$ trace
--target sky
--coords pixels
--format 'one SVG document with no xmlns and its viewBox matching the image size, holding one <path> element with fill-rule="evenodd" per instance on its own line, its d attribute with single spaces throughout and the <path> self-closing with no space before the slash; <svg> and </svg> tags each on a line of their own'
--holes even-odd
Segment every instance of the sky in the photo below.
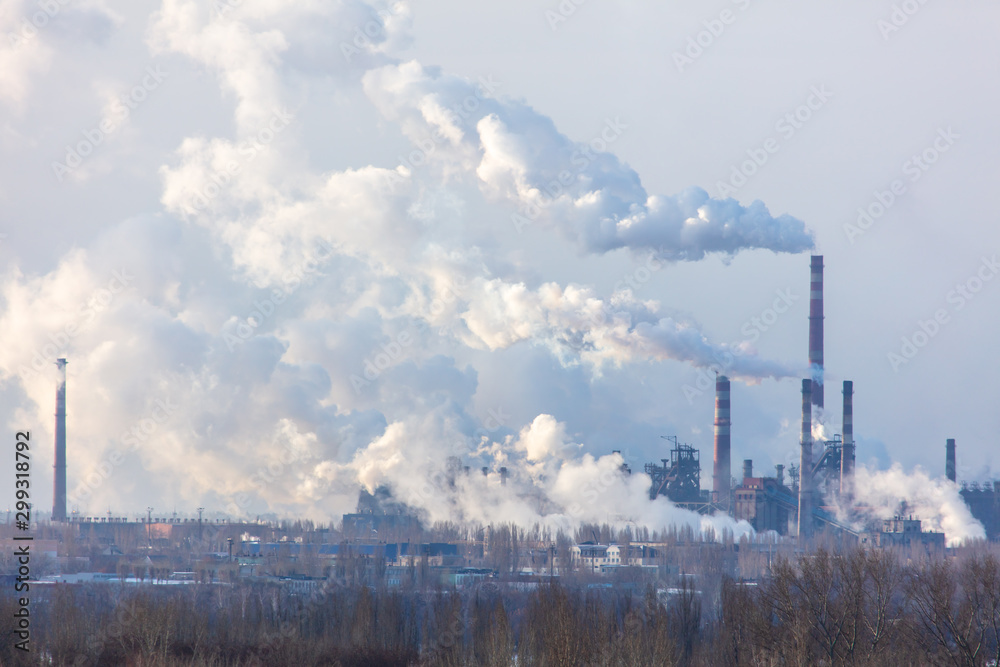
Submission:
<svg viewBox="0 0 1000 667">
<path fill-rule="evenodd" d="M 1000 170 L 995 161 L 999 8 L 989 3 L 855 1 L 789 7 L 756 0 L 669 3 L 569 0 L 546 2 L 187 0 L 4 0 L 0 5 L 0 415 L 9 433 L 31 430 L 34 500 L 43 513 L 51 506 L 55 358 L 67 357 L 69 508 L 83 515 L 153 513 L 304 516 L 327 522 L 354 508 L 359 489 L 384 485 L 434 519 L 533 520 L 542 517 L 663 521 L 675 511 L 641 504 L 643 476 L 612 481 L 613 471 L 666 457 L 669 434 L 702 450 L 702 487 L 710 489 L 715 370 L 732 377 L 732 470 L 751 457 L 758 472 L 798 460 L 799 379 L 807 376 L 809 255 L 825 260 L 826 434 L 840 433 L 840 383 L 853 379 L 858 463 L 900 475 L 943 476 L 945 438 L 957 438 L 959 479 L 982 482 L 993 478 L 1000 318 L 1000 235 L 991 201 Z M 514 470 L 516 493 L 499 491 L 500 466 Z M 13 499 L 13 474 L 0 477 L 0 494 Z M 459 479 L 462 465 L 488 473 Z"/>
</svg>

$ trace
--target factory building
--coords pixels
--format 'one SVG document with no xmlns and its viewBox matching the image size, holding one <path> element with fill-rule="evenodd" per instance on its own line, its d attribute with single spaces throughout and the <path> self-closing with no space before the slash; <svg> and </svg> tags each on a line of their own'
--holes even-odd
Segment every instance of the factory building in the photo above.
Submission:
<svg viewBox="0 0 1000 667">
<path fill-rule="evenodd" d="M 897 517 L 890 519 L 885 519 L 879 531 L 864 532 L 859 535 L 858 541 L 861 546 L 874 548 L 907 547 L 919 546 L 925 551 L 943 550 L 945 546 L 945 534 L 941 532 L 922 531 L 920 519 Z"/>
<path fill-rule="evenodd" d="M 832 527 L 840 532 L 855 534 L 850 526 L 837 519 L 845 510 L 850 514 L 855 495 L 854 476 L 857 455 L 854 434 L 854 382 L 843 381 L 842 431 L 828 439 L 813 439 L 814 410 L 824 410 L 824 351 L 823 256 L 812 256 L 810 266 L 810 288 L 808 356 L 810 376 L 801 382 L 801 424 L 798 465 L 789 463 L 787 484 L 784 465 L 778 465 L 774 476 L 753 476 L 753 461 L 745 459 L 742 480 L 731 483 L 732 429 L 731 412 L 732 398 L 729 377 L 719 374 L 716 381 L 712 491 L 701 491 L 699 451 L 689 445 L 681 445 L 675 436 L 669 459 L 662 459 L 662 465 L 646 464 L 645 471 L 653 479 L 650 498 L 665 495 L 678 505 L 703 512 L 726 512 L 738 520 L 747 520 L 758 532 L 769 531 L 809 539 L 816 531 Z M 873 527 L 858 538 L 875 545 L 919 543 L 929 548 L 944 542 L 943 534 L 921 532 L 919 520 L 898 518 Z M 987 485 L 962 484 L 961 494 L 975 518 L 984 524 L 989 539 L 1000 539 L 1000 486 L 1000 482 Z M 956 482 L 956 447 L 954 439 L 948 439 L 946 447 L 946 478 Z"/>
<path fill-rule="evenodd" d="M 599 573 L 606 573 L 616 568 L 627 567 L 644 567 L 655 566 L 659 550 L 651 546 L 641 545 L 601 544 L 592 542 L 585 542 L 570 547 L 569 553 L 572 567 L 577 570 Z"/>
<path fill-rule="evenodd" d="M 742 483 L 734 489 L 734 518 L 747 521 L 757 532 L 774 531 L 781 535 L 789 534 L 789 519 L 794 517 L 797 510 L 797 501 L 794 491 L 784 484 L 784 465 L 776 465 L 776 474 L 772 477 L 753 477 L 752 461 L 747 459 L 744 463 L 744 474 Z"/>
<path fill-rule="evenodd" d="M 970 484 L 962 483 L 960 494 L 975 518 L 983 524 L 988 540 L 1000 540 L 1000 481 L 995 481 L 991 483 L 979 484 L 975 482 Z"/>
</svg>

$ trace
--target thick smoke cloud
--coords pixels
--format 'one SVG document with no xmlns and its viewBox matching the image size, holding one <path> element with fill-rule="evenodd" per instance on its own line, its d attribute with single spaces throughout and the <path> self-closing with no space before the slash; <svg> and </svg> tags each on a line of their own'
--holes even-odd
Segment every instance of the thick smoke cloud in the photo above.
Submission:
<svg viewBox="0 0 1000 667">
<path fill-rule="evenodd" d="M 609 153 L 596 153 L 559 196 L 542 205 L 544 188 L 583 147 L 560 134 L 552 122 L 521 103 L 498 99 L 490 81 L 466 82 L 397 58 L 407 42 L 408 4 L 312 3 L 251 0 L 214 7 L 184 0 L 164 0 L 143 28 L 150 54 L 212 79 L 231 123 L 182 136 L 162 158 L 152 213 L 106 224 L 98 235 L 66 252 L 50 270 L 15 260 L 0 282 L 0 370 L 4 395 L 18 398 L 8 422 L 38 424 L 37 439 L 50 440 L 53 360 L 68 356 L 70 497 L 84 515 L 146 507 L 211 507 L 234 515 L 293 514 L 327 521 L 353 509 L 359 489 L 384 485 L 430 520 L 513 521 L 567 525 L 578 520 L 635 522 L 655 528 L 674 523 L 745 533 L 748 526 L 682 511 L 662 499 L 650 503 L 645 475 L 621 476 L 619 457 L 585 453 L 586 434 L 568 435 L 561 415 L 538 415 L 486 429 L 475 404 L 479 383 L 475 359 L 521 345 L 544 348 L 566 368 L 585 366 L 596 382 L 603 369 L 672 360 L 704 367 L 726 365 L 729 375 L 750 380 L 801 374 L 800 370 L 709 340 L 695 323 L 625 289 L 605 296 L 589 285 L 526 276 L 467 208 L 518 209 L 539 205 L 538 223 L 552 225 L 591 253 L 625 247 L 667 262 L 756 248 L 795 253 L 812 245 L 800 222 L 770 216 L 762 205 L 711 200 L 695 189 L 672 198 L 647 197 L 635 173 Z M 312 88 L 330 80 L 354 103 L 370 104 L 419 151 L 431 141 L 424 164 L 360 164 L 320 169 L 300 119 Z M 448 457 L 491 474 L 454 475 Z M 134 135 L 153 131 L 135 114 Z M 512 472 L 506 488 L 499 485 L 499 466 Z M 9 99 L 30 100 L 27 82 Z M 36 44 L 55 48 L 44 34 Z"/>
<path fill-rule="evenodd" d="M 600 457 L 580 453 L 582 446 L 567 439 L 564 425 L 544 413 L 502 442 L 492 442 L 485 438 L 475 449 L 465 449 L 463 436 L 452 432 L 453 424 L 439 415 L 431 414 L 421 419 L 391 424 L 383 435 L 357 454 L 349 464 L 324 467 L 319 475 L 333 485 L 342 477 L 359 480 L 370 492 L 383 484 L 391 488 L 396 499 L 419 511 L 429 521 L 462 521 L 483 523 L 513 521 L 523 525 L 539 524 L 569 530 L 583 521 L 624 525 L 628 521 L 657 530 L 669 526 L 690 526 L 695 532 L 711 528 L 719 536 L 728 531 L 736 537 L 754 532 L 747 522 L 737 522 L 724 515 L 706 517 L 678 508 L 662 497 L 651 503 L 648 496 L 651 480 L 645 474 L 626 474 L 620 469 L 624 461 L 619 453 Z M 440 456 L 443 449 L 452 455 L 452 466 Z M 508 470 L 506 485 L 501 482 L 500 466 Z M 461 464 L 470 464 L 471 471 L 465 471 Z M 488 475 L 479 472 L 480 467 L 487 467 Z"/>
<path fill-rule="evenodd" d="M 919 469 L 907 474 L 897 462 L 887 471 L 870 470 L 860 465 L 856 471 L 855 493 L 858 505 L 869 508 L 875 518 L 884 519 L 891 518 L 901 512 L 921 520 L 923 529 L 945 533 L 948 546 L 957 546 L 967 540 L 986 539 L 983 525 L 974 518 L 960 494 L 956 484 L 941 478 L 932 478 L 924 471 Z"/>
</svg>

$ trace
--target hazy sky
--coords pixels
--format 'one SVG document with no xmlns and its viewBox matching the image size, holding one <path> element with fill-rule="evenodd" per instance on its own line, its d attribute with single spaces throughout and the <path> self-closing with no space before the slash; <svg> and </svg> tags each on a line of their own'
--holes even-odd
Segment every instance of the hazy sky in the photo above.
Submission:
<svg viewBox="0 0 1000 667">
<path fill-rule="evenodd" d="M 3 0 L 0 4 L 0 259 L 0 409 L 8 431 L 31 429 L 37 505 L 50 508 L 55 358 L 68 357 L 69 493 L 83 514 L 161 510 L 302 513 L 325 519 L 353 508 L 359 486 L 431 478 L 451 455 L 476 469 L 516 463 L 553 500 L 572 497 L 572 468 L 619 449 L 634 469 L 667 455 L 661 435 L 675 435 L 702 450 L 704 488 L 711 487 L 713 391 L 701 391 L 720 359 L 732 378 L 733 470 L 752 457 L 759 472 L 797 459 L 799 379 L 806 374 L 809 254 L 825 255 L 828 432 L 840 432 L 840 382 L 854 380 L 858 461 L 943 474 L 944 440 L 957 438 L 960 479 L 990 478 L 1000 417 L 995 407 L 1000 321 L 1000 235 L 991 203 L 997 179 L 1000 8 L 985 2 L 854 1 L 834 3 L 581 1 L 541 2 L 195 0 Z M 443 517 L 449 501 L 399 493 Z M 10 475 L 0 477 L 0 493 L 13 498 Z"/>
</svg>

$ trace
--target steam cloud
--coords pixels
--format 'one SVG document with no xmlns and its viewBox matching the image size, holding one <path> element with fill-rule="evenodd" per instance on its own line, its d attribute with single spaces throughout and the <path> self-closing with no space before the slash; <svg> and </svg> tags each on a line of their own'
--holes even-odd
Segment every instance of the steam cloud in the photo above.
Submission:
<svg viewBox="0 0 1000 667">
<path fill-rule="evenodd" d="M 370 71 L 364 78 L 366 92 L 385 117 L 398 122 L 416 144 L 436 134 L 448 138 L 436 159 L 449 170 L 474 169 L 484 191 L 523 210 L 512 219 L 518 227 L 537 221 L 552 226 L 587 252 L 601 253 L 620 248 L 652 253 L 669 260 L 699 260 L 712 251 L 732 255 L 749 248 L 795 253 L 813 248 L 813 238 L 802 222 L 788 215 L 773 217 L 760 200 L 745 207 L 733 199 L 715 200 L 700 188 L 692 187 L 675 196 L 647 195 L 636 172 L 621 163 L 613 154 L 596 150 L 594 145 L 604 146 L 627 129 L 618 119 L 611 120 L 590 143 L 574 142 L 558 132 L 552 121 L 520 102 L 489 100 L 478 103 L 475 86 L 453 77 L 430 72 L 414 61 Z M 477 101 L 471 111 L 463 105 L 466 100 Z M 451 109 L 463 109 L 464 120 L 458 117 Z"/>
<path fill-rule="evenodd" d="M 856 470 L 855 493 L 858 505 L 870 507 L 875 517 L 882 519 L 892 518 L 904 506 L 905 513 L 921 520 L 923 529 L 945 533 L 947 546 L 958 546 L 966 540 L 985 539 L 985 530 L 982 524 L 974 518 L 955 484 L 942 478 L 932 478 L 924 471 L 919 469 L 907 474 L 897 462 L 888 471 L 874 471 L 859 465 Z"/>
<path fill-rule="evenodd" d="M 708 340 L 696 324 L 626 290 L 603 296 L 586 284 L 546 282 L 522 271 L 503 253 L 494 224 L 468 210 L 499 210 L 554 229 L 586 252 L 603 253 L 619 248 L 666 262 L 755 249 L 797 253 L 812 247 L 812 237 L 798 219 L 771 215 L 763 204 L 712 199 L 695 187 L 673 197 L 647 195 L 636 173 L 611 154 L 560 135 L 552 121 L 525 104 L 488 93 L 489 81 L 469 82 L 396 57 L 408 45 L 409 3 L 243 1 L 220 12 L 192 0 L 163 0 L 144 27 L 150 54 L 214 75 L 234 122 L 214 136 L 192 131 L 161 157 L 159 201 L 154 212 L 109 225 L 44 268 L 15 261 L 0 278 L 0 368 L 9 424 L 39 423 L 39 441 L 49 436 L 55 357 L 69 357 L 70 496 L 83 514 L 146 506 L 215 507 L 238 514 L 283 513 L 329 520 L 354 509 L 359 488 L 384 484 L 431 520 L 544 522 L 632 521 L 655 528 L 672 523 L 745 533 L 749 526 L 680 510 L 662 498 L 650 503 L 646 475 L 620 476 L 620 457 L 584 454 L 556 417 L 544 414 L 499 426 L 483 441 L 476 404 L 479 362 L 493 354 L 532 344 L 548 352 L 568 371 L 581 365 L 598 377 L 602 369 L 670 359 L 708 368 L 725 363 L 729 376 L 751 380 L 801 375 L 803 371 Z M 307 93 L 331 81 L 352 104 L 372 104 L 388 127 L 398 128 L 425 159 L 403 163 L 318 168 L 300 120 Z M 22 69 L 7 71 L 10 103 L 31 104 L 30 74 L 75 45 L 40 33 L 16 56 L 0 54 Z M 448 479 L 447 455 L 493 473 Z M 76 173 L 81 183 L 100 177 L 97 159 Z M 501 464 L 511 470 L 509 485 L 501 491 L 495 472 Z M 374 20 L 380 28 L 362 41 L 355 30 Z M 106 18 L 102 30 L 128 29 L 131 24 Z M 109 142 L 102 147 L 109 165 L 119 155 Z M 61 22 L 86 21 L 88 15 L 65 12 Z M 371 373 L 365 362 L 385 358 Z"/>
<path fill-rule="evenodd" d="M 430 421 L 391 424 L 384 435 L 356 454 L 350 463 L 322 471 L 330 483 L 342 475 L 359 480 L 370 491 L 384 484 L 393 489 L 395 499 L 417 509 L 430 521 L 460 521 L 484 523 L 513 521 L 521 525 L 539 524 L 570 530 L 582 521 L 623 526 L 628 522 L 656 529 L 672 526 L 688 526 L 698 533 L 709 528 L 719 537 L 727 530 L 737 538 L 753 532 L 749 524 L 724 515 L 704 516 L 677 507 L 661 496 L 651 503 L 648 496 L 651 480 L 646 474 L 626 474 L 620 470 L 624 462 L 620 453 L 598 457 L 580 453 L 582 445 L 567 441 L 565 425 L 544 414 L 502 442 L 491 442 L 485 438 L 474 451 L 452 450 L 455 466 L 446 467 L 438 442 L 449 438 L 436 429 L 447 429 L 447 424 Z M 501 485 L 500 466 L 507 468 L 509 476 L 506 486 Z M 457 462 L 472 463 L 471 472 L 464 472 Z M 488 476 L 480 474 L 478 462 L 490 469 Z"/>
</svg>

